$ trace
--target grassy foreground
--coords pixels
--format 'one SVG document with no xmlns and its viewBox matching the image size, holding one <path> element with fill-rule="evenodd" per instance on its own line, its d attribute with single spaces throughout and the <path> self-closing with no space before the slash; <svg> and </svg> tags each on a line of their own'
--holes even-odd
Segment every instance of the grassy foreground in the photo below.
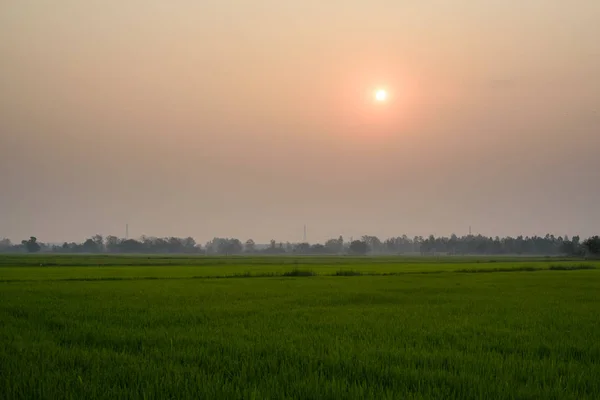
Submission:
<svg viewBox="0 0 600 400">
<path fill-rule="evenodd" d="M 462 260 L 451 262 L 395 260 L 380 264 L 346 259 L 348 263 L 314 262 L 310 265 L 266 264 L 244 259 L 222 266 L 209 265 L 106 267 L 80 266 L 69 258 L 70 267 L 0 267 L 0 399 L 65 398 L 81 399 L 148 398 L 262 399 L 266 398 L 437 399 L 600 399 L 600 270 L 561 270 L 575 263 L 540 260 L 507 260 L 491 263 Z M 314 272 L 321 276 L 191 279 L 242 273 L 288 272 L 295 268 Z M 342 270 L 371 274 L 363 276 L 327 276 Z M 446 272 L 422 275 L 423 270 Z M 502 273 L 474 273 L 486 270 Z"/>
</svg>

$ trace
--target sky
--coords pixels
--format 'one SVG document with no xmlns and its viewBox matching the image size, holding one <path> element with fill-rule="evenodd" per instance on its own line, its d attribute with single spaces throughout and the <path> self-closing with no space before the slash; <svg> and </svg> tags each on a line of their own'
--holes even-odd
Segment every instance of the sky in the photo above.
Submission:
<svg viewBox="0 0 600 400">
<path fill-rule="evenodd" d="M 3 0 L 0 4 L 0 236 L 19 241 L 32 235 L 45 242 L 80 241 L 95 234 L 124 236 L 126 223 L 131 236 L 191 236 L 202 242 L 215 237 L 253 238 L 257 242 L 302 240 L 304 224 L 311 243 L 335 237 L 468 234 L 468 230 L 490 236 L 599 234 L 600 222 L 600 2 L 596 0 L 492 0 L 476 2 L 471 0 L 300 0 L 122 0 Z M 388 92 L 387 102 L 373 102 L 373 92 L 381 87 Z"/>
</svg>

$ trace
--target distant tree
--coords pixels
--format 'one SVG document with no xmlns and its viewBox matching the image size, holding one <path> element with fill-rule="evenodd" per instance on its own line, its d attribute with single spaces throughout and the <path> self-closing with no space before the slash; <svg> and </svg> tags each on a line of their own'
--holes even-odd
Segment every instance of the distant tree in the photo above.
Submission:
<svg viewBox="0 0 600 400">
<path fill-rule="evenodd" d="M 12 247 L 12 243 L 10 240 L 10 239 L 5 238 L 0 240 L 0 251 L 6 250 Z"/>
<path fill-rule="evenodd" d="M 381 251 L 389 253 L 405 253 L 414 251 L 414 242 L 409 238 L 405 235 L 400 236 L 402 237 L 394 237 L 386 239 L 382 244 L 382 248 Z"/>
<path fill-rule="evenodd" d="M 179 253 L 183 252 L 184 248 L 183 244 L 183 240 L 175 237 L 170 237 L 166 239 L 168 251 L 166 252 L 173 253 Z"/>
<path fill-rule="evenodd" d="M 600 237 L 598 236 L 594 236 L 589 238 L 583 242 L 583 246 L 587 251 L 590 255 L 596 256 L 600 255 Z"/>
<path fill-rule="evenodd" d="M 413 251 L 416 252 L 422 252 L 421 246 L 422 246 L 424 240 L 422 236 L 415 236 L 413 239 Z"/>
<path fill-rule="evenodd" d="M 456 234 L 453 233 L 450 237 L 447 243 L 448 246 L 447 251 L 451 254 L 456 254 L 459 246 L 459 240 Z"/>
<path fill-rule="evenodd" d="M 291 245 L 287 243 L 285 244 L 281 242 L 278 243 L 275 239 L 271 239 L 268 247 L 255 251 L 260 253 L 269 254 L 282 254 L 286 253 L 286 249 L 290 248 Z"/>
<path fill-rule="evenodd" d="M 243 250 L 243 246 L 240 240 L 233 238 L 215 238 L 207 244 L 207 248 L 208 248 L 210 252 L 214 253 L 227 255 L 234 254 L 240 254 Z"/>
<path fill-rule="evenodd" d="M 555 236 L 549 233 L 543 236 L 491 237 L 480 235 L 467 235 L 460 237 L 454 234 L 447 237 L 437 237 L 431 235 L 425 239 L 418 235 L 412 239 L 406 236 L 388 238 L 382 243 L 376 236 L 363 236 L 361 240 L 345 242 L 342 237 L 329 239 L 323 244 L 311 244 L 305 243 L 295 244 L 270 241 L 270 246 L 265 249 L 257 250 L 253 240 L 249 239 L 244 243 L 234 238 L 215 238 L 206 244 L 206 253 L 219 254 L 238 254 L 245 250 L 249 253 L 256 252 L 271 254 L 295 253 L 300 254 L 340 254 L 346 251 L 352 254 L 365 254 L 369 252 L 395 254 L 407 252 L 420 252 L 424 255 L 433 254 L 477 254 L 482 255 L 505 254 L 552 255 L 566 255 L 580 257 L 585 255 L 600 256 L 600 240 L 597 236 L 591 237 L 582 242 L 579 236 Z M 95 235 L 82 243 L 73 242 L 55 246 L 49 246 L 38 242 L 35 236 L 14 245 L 7 239 L 0 240 L 0 252 L 34 252 L 49 251 L 63 253 L 99 252 L 122 253 L 198 253 L 202 247 L 197 244 L 193 238 L 166 237 L 162 238 L 142 236 L 140 240 L 126 240 L 111 236 L 104 238 L 100 235 Z"/>
<path fill-rule="evenodd" d="M 37 242 L 37 238 L 32 236 L 29 240 L 24 240 L 23 239 L 22 244 L 28 252 L 33 253 L 40 252 L 41 248 L 40 244 Z"/>
<path fill-rule="evenodd" d="M 143 253 L 144 251 L 143 243 L 134 239 L 128 239 L 121 241 L 118 246 L 118 250 L 121 252 L 128 253 Z"/>
<path fill-rule="evenodd" d="M 563 240 L 559 247 L 559 253 L 570 256 L 581 256 L 585 252 L 585 248 L 577 241 L 573 240 Z"/>
<path fill-rule="evenodd" d="M 310 254 L 323 254 L 327 253 L 327 247 L 322 244 L 313 244 L 315 245 L 311 245 L 309 251 Z"/>
<path fill-rule="evenodd" d="M 110 235 L 106 237 L 106 248 L 108 252 L 119 252 L 119 248 L 120 240 L 115 236 Z"/>
<path fill-rule="evenodd" d="M 397 252 L 399 249 L 399 244 L 397 238 L 389 238 L 383 241 L 383 247 L 386 252 L 393 253 Z"/>
<path fill-rule="evenodd" d="M 91 239 L 92 239 L 96 246 L 96 251 L 100 252 L 104 251 L 104 239 L 102 235 L 98 234 L 94 235 Z"/>
<path fill-rule="evenodd" d="M 184 252 L 188 253 L 192 253 L 201 250 L 195 240 L 191 237 L 187 237 L 187 238 L 181 240 Z"/>
<path fill-rule="evenodd" d="M 330 239 L 325 242 L 325 251 L 333 254 L 340 253 L 344 250 L 343 249 L 344 244 L 342 235 L 337 239 Z"/>
<path fill-rule="evenodd" d="M 300 243 L 296 245 L 294 249 L 294 252 L 300 254 L 308 254 L 310 251 L 310 244 L 308 243 Z"/>
<path fill-rule="evenodd" d="M 381 241 L 378 237 L 366 235 L 362 237 L 362 241 L 364 241 L 368 246 L 370 250 L 371 251 L 375 252 L 379 252 L 383 249 L 383 245 Z"/>
<path fill-rule="evenodd" d="M 245 242 L 244 247 L 244 251 L 247 253 L 254 253 L 256 250 L 256 245 L 253 239 L 249 239 Z"/>
<path fill-rule="evenodd" d="M 436 246 L 437 242 L 437 241 L 434 235 L 430 235 L 427 239 L 422 240 L 422 241 L 420 245 L 420 251 L 422 255 L 427 255 L 435 253 L 437 250 Z"/>
<path fill-rule="evenodd" d="M 92 239 L 88 239 L 83 243 L 82 247 L 82 251 L 88 253 L 96 253 L 100 251 L 100 250 L 96 242 Z"/>
<path fill-rule="evenodd" d="M 368 244 L 366 241 L 360 240 L 355 240 L 351 242 L 349 249 L 352 254 L 360 255 L 364 255 L 368 253 L 370 249 Z"/>
<path fill-rule="evenodd" d="M 237 239 L 233 238 L 228 241 L 226 254 L 239 254 L 243 252 L 243 245 L 239 239 Z"/>
</svg>

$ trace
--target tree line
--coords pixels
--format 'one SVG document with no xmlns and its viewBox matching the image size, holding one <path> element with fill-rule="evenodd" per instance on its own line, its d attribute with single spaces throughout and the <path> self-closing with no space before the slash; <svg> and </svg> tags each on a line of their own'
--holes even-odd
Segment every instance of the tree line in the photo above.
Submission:
<svg viewBox="0 0 600 400">
<path fill-rule="evenodd" d="M 547 234 L 546 236 L 491 237 L 480 235 L 468 235 L 460 237 L 453 234 L 449 237 L 436 237 L 432 235 L 426 238 L 419 236 L 410 238 L 405 235 L 381 240 L 376 236 L 365 235 L 359 239 L 346 241 L 342 236 L 314 244 L 270 241 L 268 245 L 258 245 L 251 238 L 243 242 L 235 238 L 215 238 L 203 245 L 199 244 L 191 237 L 184 238 L 170 237 L 161 238 L 144 236 L 138 239 L 121 238 L 110 236 L 95 235 L 80 243 L 73 242 L 54 245 L 43 243 L 33 236 L 16 244 L 7 239 L 0 240 L 0 252 L 23 253 L 78 253 L 185 254 L 229 255 L 244 254 L 286 254 L 309 255 L 339 255 L 346 254 L 361 255 L 410 254 L 433 255 L 541 255 L 596 256 L 600 255 L 600 236 L 595 236 L 582 240 L 578 235 L 571 238 Z"/>
</svg>

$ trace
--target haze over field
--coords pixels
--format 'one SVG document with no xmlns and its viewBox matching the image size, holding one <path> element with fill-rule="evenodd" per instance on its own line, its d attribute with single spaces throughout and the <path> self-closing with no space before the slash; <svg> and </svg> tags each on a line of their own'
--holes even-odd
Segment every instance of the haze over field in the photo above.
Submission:
<svg viewBox="0 0 600 400">
<path fill-rule="evenodd" d="M 64 0 L 58 1 L 3 0 L 0 7 L 0 235 L 19 240 L 34 235 L 45 241 L 77 240 L 96 233 L 124 235 L 124 223 L 130 223 L 130 235 L 193 236 L 200 241 L 227 236 L 266 242 L 270 239 L 299 241 L 306 223 L 310 242 L 338 236 L 464 234 L 472 224 L 474 232 L 490 235 L 596 234 L 600 223 L 600 175 L 600 4 L 597 0 L 459 1 L 252 1 Z M 375 90 L 386 89 L 386 101 L 373 102 Z"/>
</svg>

